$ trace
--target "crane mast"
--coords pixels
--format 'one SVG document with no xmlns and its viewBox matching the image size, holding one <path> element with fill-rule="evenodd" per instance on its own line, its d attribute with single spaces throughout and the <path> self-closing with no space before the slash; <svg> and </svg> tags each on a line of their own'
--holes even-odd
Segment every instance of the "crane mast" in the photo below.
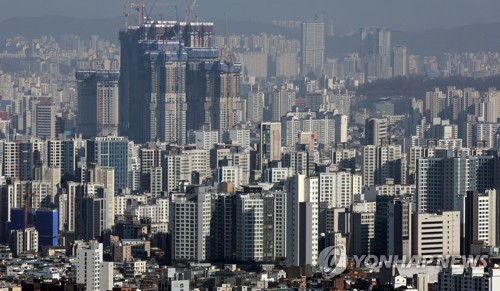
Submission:
<svg viewBox="0 0 500 291">
<path fill-rule="evenodd" d="M 228 120 L 227 129 L 232 129 L 233 127 L 233 76 L 232 72 L 234 57 L 232 46 L 229 40 L 228 26 L 227 15 L 225 15 L 225 21 L 226 35 L 228 43 L 228 85 L 227 87 L 229 92 L 228 93 L 228 103 L 226 107 L 228 112 L 227 116 Z"/>
</svg>

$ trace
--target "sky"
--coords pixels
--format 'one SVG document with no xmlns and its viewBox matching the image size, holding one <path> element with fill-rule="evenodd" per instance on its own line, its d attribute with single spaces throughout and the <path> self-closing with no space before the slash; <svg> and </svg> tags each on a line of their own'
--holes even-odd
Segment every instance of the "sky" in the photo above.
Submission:
<svg viewBox="0 0 500 291">
<path fill-rule="evenodd" d="M 198 0 L 194 12 L 200 20 L 223 19 L 226 13 L 231 21 L 238 20 L 255 20 L 269 21 L 274 19 L 287 20 L 304 20 L 313 19 L 315 14 L 319 12 L 325 13 L 325 19 L 333 19 L 337 33 L 345 33 L 363 26 L 386 26 L 395 30 L 412 31 L 420 31 L 433 28 L 445 28 L 456 27 L 479 22 L 500 22 L 500 0 L 494 0 Z M 1 5 L 0 14 L 0 21 L 15 17 L 57 15 L 61 15 L 82 18 L 102 18 L 119 16 L 123 14 L 123 6 L 128 0 L 0 0 Z M 171 7 L 158 6 L 153 13 L 168 15 L 175 17 Z M 186 0 L 156 0 L 159 2 L 174 2 L 179 3 L 179 15 L 184 15 Z M 153 2 L 153 0 L 146 0 L 142 2 Z"/>
</svg>

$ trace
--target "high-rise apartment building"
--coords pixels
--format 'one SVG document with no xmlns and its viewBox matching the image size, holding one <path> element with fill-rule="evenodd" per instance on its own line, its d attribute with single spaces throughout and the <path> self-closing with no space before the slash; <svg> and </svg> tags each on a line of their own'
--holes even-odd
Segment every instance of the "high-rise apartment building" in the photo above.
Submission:
<svg viewBox="0 0 500 291">
<path fill-rule="evenodd" d="M 244 104 L 240 98 L 241 64 L 231 62 L 220 62 L 218 49 L 212 48 L 213 23 L 198 22 L 175 25 L 167 21 L 148 21 L 142 25 L 130 28 L 120 34 L 121 45 L 120 94 L 121 133 L 127 135 L 135 141 L 142 142 L 150 140 L 159 140 L 171 143 L 186 144 L 186 130 L 198 130 L 202 124 L 209 124 L 212 129 L 222 132 L 245 120 Z M 178 35 L 183 35 L 179 40 Z"/>
<path fill-rule="evenodd" d="M 223 141 L 227 144 L 239 145 L 243 148 L 249 148 L 250 146 L 250 129 L 246 129 L 240 128 L 242 129 L 231 129 L 229 130 L 224 134 Z"/>
<path fill-rule="evenodd" d="M 66 174 L 75 175 L 76 162 L 75 153 L 76 153 L 75 144 L 74 140 L 60 140 L 52 139 L 47 142 L 48 147 L 47 148 L 48 159 L 47 163 L 48 167 L 61 168 L 61 176 L 64 176 Z"/>
<path fill-rule="evenodd" d="M 87 291 L 96 290 L 112 290 L 113 286 L 113 262 L 103 262 L 103 245 L 93 240 L 89 242 L 88 247 L 77 249 L 76 278 L 76 282 L 79 284 L 84 284 Z"/>
<path fill-rule="evenodd" d="M 116 136 L 118 134 L 119 114 L 119 71 L 115 70 L 80 70 L 76 72 L 76 78 L 78 81 L 78 104 L 77 127 L 77 132 L 81 134 L 85 138 L 91 138 L 97 136 L 105 136 L 112 135 Z"/>
<path fill-rule="evenodd" d="M 375 207 L 374 202 L 359 202 L 352 206 L 351 222 L 352 238 L 351 242 L 352 244 L 352 255 L 356 255 L 360 256 L 373 254 L 374 252 L 376 242 L 375 239 Z"/>
<path fill-rule="evenodd" d="M 287 234 L 287 221 L 288 217 L 287 210 L 287 205 L 288 193 L 284 191 L 277 191 L 273 193 L 274 197 L 274 229 L 275 237 L 274 244 L 275 258 L 286 258 L 287 250 L 287 240 L 286 242 Z"/>
<path fill-rule="evenodd" d="M 492 186 L 491 182 L 483 182 L 483 178 L 487 178 L 488 174 L 481 174 L 478 170 L 479 168 L 484 169 L 484 167 L 478 167 L 479 161 L 477 157 L 467 157 L 463 155 L 458 157 L 450 156 L 440 157 L 424 158 L 418 159 L 416 178 L 416 183 L 417 211 L 432 213 L 440 211 L 448 211 L 459 210 L 461 198 L 465 196 L 467 191 L 476 191 L 478 187 Z"/>
<path fill-rule="evenodd" d="M 484 291 L 500 289 L 500 270 L 493 266 L 486 267 L 481 265 L 479 266 L 475 266 L 470 264 L 462 263 L 460 264 L 450 264 L 445 268 L 444 268 L 437 274 L 438 281 L 431 290 L 440 291 L 457 290 L 464 291 Z M 422 286 L 425 288 L 428 284 Z M 428 290 L 426 289 L 419 289 L 420 290 Z"/>
<path fill-rule="evenodd" d="M 262 170 L 270 161 L 277 161 L 281 160 L 281 123 L 262 123 L 260 133 L 260 152 L 261 158 L 260 165 Z"/>
<path fill-rule="evenodd" d="M 365 122 L 365 145 L 381 145 L 382 142 L 388 138 L 388 123 L 386 119 L 369 118 Z"/>
<path fill-rule="evenodd" d="M 387 228 L 387 255 L 405 256 L 410 257 L 412 248 L 411 244 L 412 242 L 412 222 L 413 204 L 411 198 L 407 196 L 408 197 L 397 197 L 388 203 Z"/>
<path fill-rule="evenodd" d="M 208 87 L 205 102 L 205 117 L 206 123 L 210 123 L 213 130 L 218 130 L 220 136 L 227 130 L 234 128 L 236 124 L 244 121 L 246 117 L 244 105 L 240 97 L 241 71 L 241 64 L 236 64 L 220 63 L 218 61 L 206 66 L 206 74 L 207 78 L 206 85 Z"/>
<path fill-rule="evenodd" d="M 219 143 L 219 132 L 217 131 L 208 131 L 202 130 L 200 131 L 196 131 L 192 134 L 194 139 L 192 143 L 196 144 L 197 149 L 200 149 L 209 150 L 213 148 L 215 144 Z"/>
<path fill-rule="evenodd" d="M 106 228 L 106 218 L 108 215 L 106 205 L 106 198 L 103 197 L 104 189 L 100 187 L 95 190 L 101 194 L 98 195 L 79 196 L 76 200 L 76 209 L 75 213 L 77 218 L 75 224 L 75 235 L 77 239 L 87 240 L 100 239 L 103 232 Z M 88 190 L 81 187 L 79 191 Z"/>
<path fill-rule="evenodd" d="M 102 167 L 98 165 L 91 165 L 88 170 L 88 182 L 97 186 L 101 186 L 103 189 L 101 197 L 104 199 L 104 204 L 105 214 L 103 218 L 104 220 L 104 227 L 107 229 L 111 229 L 114 225 L 115 216 L 114 211 L 115 184 L 115 169 L 111 167 Z"/>
<path fill-rule="evenodd" d="M 209 125 L 210 129 L 219 131 L 220 136 L 225 130 L 230 129 L 240 122 L 246 119 L 245 113 L 246 109 L 240 97 L 241 69 L 241 64 L 231 61 L 220 62 L 219 57 L 219 51 L 214 48 L 186 48 L 188 53 L 186 78 L 187 102 L 187 114 L 188 118 L 187 125 L 188 130 L 197 130 L 204 125 Z"/>
<path fill-rule="evenodd" d="M 354 199 L 353 198 L 355 194 L 361 194 L 361 176 L 353 174 L 349 172 L 335 172 L 331 173 L 319 173 L 319 202 L 326 202 L 331 207 L 336 208 L 334 207 L 346 208 L 350 207 Z"/>
<path fill-rule="evenodd" d="M 38 231 L 33 227 L 26 227 L 28 228 L 12 230 L 10 234 L 10 247 L 14 254 L 14 255 L 18 256 L 22 254 L 28 253 L 33 254 L 38 252 L 39 248 L 39 240 Z"/>
<path fill-rule="evenodd" d="M 248 94 L 247 103 L 247 121 L 254 122 L 259 122 L 263 121 L 263 117 L 264 101 L 265 95 L 263 92 L 259 91 L 257 92 L 251 92 Z"/>
<path fill-rule="evenodd" d="M 393 73 L 393 77 L 403 77 L 408 75 L 408 59 L 407 50 L 406 46 L 402 45 L 397 45 L 392 48 L 392 61 Z"/>
<path fill-rule="evenodd" d="M 175 261 L 204 261 L 210 258 L 210 251 L 211 249 L 210 240 L 212 209 L 212 200 L 211 193 L 201 193 L 197 194 L 182 196 L 173 198 L 172 203 L 171 221 L 172 241 L 172 259 Z"/>
<path fill-rule="evenodd" d="M 336 114 L 332 112 L 290 112 L 281 118 L 284 141 L 286 146 L 294 147 L 299 140 L 299 134 L 308 132 L 314 134 L 319 144 L 330 145 L 339 144 L 347 142 L 348 117 L 346 115 Z"/>
<path fill-rule="evenodd" d="M 435 88 L 431 91 L 426 92 L 426 98 L 424 104 L 425 105 L 424 112 L 425 118 L 426 116 L 430 122 L 435 118 L 439 117 L 443 117 L 444 111 L 446 109 L 447 95 L 438 88 Z"/>
<path fill-rule="evenodd" d="M 366 27 L 360 29 L 360 56 L 363 57 L 369 55 L 374 55 L 389 56 L 391 51 L 391 34 L 390 30 L 386 28 L 372 27 Z M 389 59 L 386 60 L 389 61 Z"/>
<path fill-rule="evenodd" d="M 317 265 L 319 230 L 318 221 L 319 210 L 318 199 L 318 177 L 308 177 L 304 175 L 297 175 L 288 179 L 286 183 L 286 187 L 289 194 L 287 198 L 287 231 L 286 262 L 287 266 L 294 266 Z"/>
<path fill-rule="evenodd" d="M 180 44 L 171 43 L 170 47 L 166 44 L 162 51 L 145 49 L 147 55 L 144 60 L 144 69 L 142 73 L 144 80 L 144 93 L 145 101 L 142 108 L 143 128 L 146 135 L 146 140 L 158 140 L 170 143 L 175 143 L 182 144 L 186 143 L 186 113 L 187 109 L 186 96 L 186 64 L 187 54 L 179 49 Z"/>
<path fill-rule="evenodd" d="M 271 103 L 272 117 L 272 121 L 280 121 L 281 117 L 285 115 L 292 110 L 292 106 L 295 106 L 296 92 L 294 91 L 285 89 L 284 86 L 280 88 L 275 88 L 271 94 Z"/>
<path fill-rule="evenodd" d="M 366 186 L 370 186 L 384 184 L 387 179 L 394 179 L 395 184 L 400 184 L 405 181 L 405 163 L 402 157 L 401 149 L 401 145 L 386 145 L 378 146 L 368 145 L 363 147 L 363 162 L 362 166 L 363 178 L 363 184 Z"/>
<path fill-rule="evenodd" d="M 463 254 L 467 255 L 472 254 L 471 249 L 471 245 L 476 244 L 486 244 L 490 246 L 497 245 L 500 238 L 500 225 L 497 224 L 498 203 L 497 191 L 493 189 L 492 190 L 488 190 L 483 193 L 479 193 L 475 191 L 471 191 L 467 192 L 464 202 L 464 217 L 465 229 L 463 247 Z"/>
<path fill-rule="evenodd" d="M 391 63 L 391 31 L 386 28 L 370 27 L 360 28 L 360 57 L 364 59 L 365 65 L 365 73 L 367 78 L 373 77 L 378 78 L 387 78 L 392 76 Z"/>
<path fill-rule="evenodd" d="M 321 73 L 325 59 L 325 47 L 324 40 L 325 42 L 324 29 L 324 23 L 319 21 L 308 21 L 302 23 L 301 64 L 301 68 L 302 74 L 306 75 L 311 72 L 316 73 Z"/>
<path fill-rule="evenodd" d="M 500 119 L 500 91 L 492 89 L 491 89 L 485 94 L 484 103 L 484 112 L 485 110 L 484 118 L 485 116 L 484 121 L 492 123 L 497 123 Z"/>
<path fill-rule="evenodd" d="M 264 220 L 265 216 L 264 209 L 264 200 L 259 194 L 248 194 L 244 195 L 238 195 L 236 202 L 236 227 L 238 231 L 236 233 L 236 254 L 238 259 L 242 261 L 263 261 L 264 257 Z M 273 237 L 271 241 L 275 240 Z"/>
</svg>

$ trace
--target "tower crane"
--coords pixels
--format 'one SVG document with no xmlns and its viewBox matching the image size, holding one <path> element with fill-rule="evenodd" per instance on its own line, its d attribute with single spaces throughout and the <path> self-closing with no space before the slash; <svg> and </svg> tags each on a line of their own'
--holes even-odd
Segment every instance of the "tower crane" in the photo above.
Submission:
<svg viewBox="0 0 500 291">
<path fill-rule="evenodd" d="M 186 13 L 185 17 L 184 22 L 188 22 L 190 19 L 190 17 L 197 3 L 197 0 L 194 0 L 192 3 L 191 0 L 187 0 L 187 6 Z"/>
<path fill-rule="evenodd" d="M 132 8 L 136 8 L 136 9 L 139 13 L 139 20 L 138 24 L 141 25 L 144 23 L 145 9 L 145 4 L 143 3 L 137 3 L 133 2 L 131 3 L 126 3 L 124 7 L 125 23 L 125 32 L 129 31 L 128 30 L 128 25 L 129 9 Z"/>
<path fill-rule="evenodd" d="M 229 39 L 228 24 L 227 15 L 225 15 L 225 22 L 226 36 L 228 43 L 228 50 L 227 59 L 226 61 L 228 65 L 228 101 L 228 106 L 226 106 L 228 112 L 227 116 L 228 120 L 227 129 L 231 129 L 233 126 L 233 73 L 232 73 L 234 58 L 234 53 Z"/>
<path fill-rule="evenodd" d="M 157 2 L 157 0 L 155 0 L 151 5 L 151 7 L 146 15 L 146 19 L 151 19 L 151 16 L 153 12 L 157 7 L 162 6 L 168 6 L 172 7 L 173 6 L 177 11 L 177 3 L 169 2 Z"/>
</svg>

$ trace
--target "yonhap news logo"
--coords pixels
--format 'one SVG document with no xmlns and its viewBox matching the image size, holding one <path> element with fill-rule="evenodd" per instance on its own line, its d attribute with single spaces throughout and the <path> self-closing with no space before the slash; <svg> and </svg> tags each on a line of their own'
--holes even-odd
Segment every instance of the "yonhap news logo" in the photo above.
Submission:
<svg viewBox="0 0 500 291">
<path fill-rule="evenodd" d="M 347 256 L 346 249 L 344 245 L 338 244 L 340 245 L 325 247 L 320 253 L 317 260 L 318 264 L 315 268 L 315 273 L 321 273 L 325 279 L 330 279 L 342 273 L 346 270 L 347 266 Z"/>
</svg>

